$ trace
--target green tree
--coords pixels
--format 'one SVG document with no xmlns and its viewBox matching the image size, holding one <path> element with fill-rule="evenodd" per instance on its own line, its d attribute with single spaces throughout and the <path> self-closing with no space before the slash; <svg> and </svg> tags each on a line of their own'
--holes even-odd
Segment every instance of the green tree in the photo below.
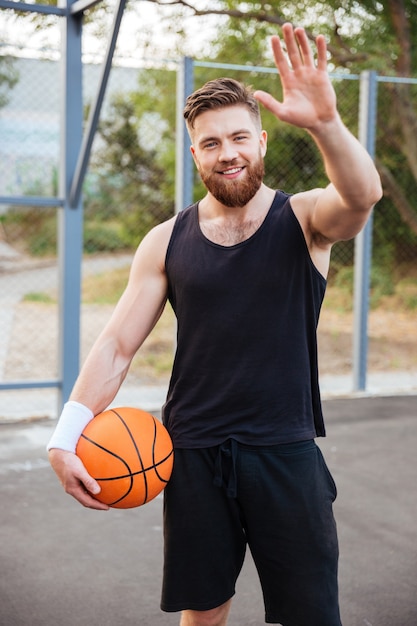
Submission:
<svg viewBox="0 0 417 626">
<path fill-rule="evenodd" d="M 166 123 L 158 112 L 149 108 L 149 102 L 142 102 L 139 91 L 132 94 L 120 95 L 113 99 L 108 117 L 100 122 L 98 133 L 99 148 L 95 152 L 85 190 L 85 200 L 87 227 L 95 222 L 107 223 L 108 228 L 106 236 L 101 225 L 103 248 L 114 247 L 120 246 L 120 240 L 130 246 L 136 246 L 149 229 L 161 221 L 173 215 L 174 209 L 174 201 L 172 167 L 172 151 L 164 139 Z M 92 239 L 97 242 L 97 238 L 90 230 Z M 157 133 L 154 127 L 159 128 Z"/>
</svg>

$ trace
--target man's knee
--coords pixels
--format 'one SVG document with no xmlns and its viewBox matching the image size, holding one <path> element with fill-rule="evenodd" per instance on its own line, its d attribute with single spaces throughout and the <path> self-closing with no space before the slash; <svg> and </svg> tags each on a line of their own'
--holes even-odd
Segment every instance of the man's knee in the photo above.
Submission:
<svg viewBox="0 0 417 626">
<path fill-rule="evenodd" d="M 187 610 L 182 612 L 180 626 L 226 626 L 228 614 L 229 614 L 231 603 L 231 599 L 222 605 L 213 609 L 205 611 L 199 611 Z"/>
</svg>

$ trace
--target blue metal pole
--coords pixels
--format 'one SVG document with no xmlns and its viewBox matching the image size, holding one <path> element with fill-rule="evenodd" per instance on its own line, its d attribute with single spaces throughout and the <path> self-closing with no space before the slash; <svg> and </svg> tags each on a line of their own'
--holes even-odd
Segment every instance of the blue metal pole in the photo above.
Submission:
<svg viewBox="0 0 417 626">
<path fill-rule="evenodd" d="M 367 362 L 368 350 L 368 336 L 367 327 L 369 308 L 370 274 L 371 269 L 372 235 L 373 220 L 371 215 L 365 227 L 355 239 L 354 293 L 354 325 L 353 348 L 353 391 L 366 391 Z M 359 139 L 373 159 L 375 155 L 375 145 L 377 106 L 377 73 L 373 71 L 365 71 L 361 73 L 360 84 L 359 131 Z"/>
<path fill-rule="evenodd" d="M 82 91 L 82 14 L 71 15 L 69 11 L 62 21 L 62 40 L 61 44 L 62 64 L 61 87 L 61 141 L 59 194 L 64 200 L 63 207 L 58 210 L 58 245 L 60 302 L 59 321 L 59 374 L 61 382 L 58 410 L 68 398 L 79 371 L 80 357 L 80 323 L 81 277 L 83 238 L 83 211 L 81 197 L 72 208 L 70 204 L 70 192 L 82 139 L 83 110 Z M 67 8 L 74 4 L 74 0 L 66 0 Z"/>
<path fill-rule="evenodd" d="M 190 141 L 183 117 L 183 109 L 187 96 L 193 91 L 194 85 L 194 61 L 189 57 L 184 57 L 177 73 L 177 99 L 176 108 L 177 112 L 176 129 L 177 140 L 176 147 L 176 199 L 175 203 L 177 213 L 193 202 L 193 160 L 190 151 Z"/>
</svg>

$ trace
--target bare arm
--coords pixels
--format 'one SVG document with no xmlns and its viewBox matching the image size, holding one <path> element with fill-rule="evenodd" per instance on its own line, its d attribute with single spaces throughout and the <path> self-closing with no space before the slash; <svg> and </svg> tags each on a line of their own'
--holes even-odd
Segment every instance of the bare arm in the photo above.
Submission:
<svg viewBox="0 0 417 626">
<path fill-rule="evenodd" d="M 105 409 L 115 397 L 128 371 L 132 359 L 157 322 L 165 306 L 167 287 L 164 265 L 164 250 L 166 250 L 166 236 L 170 231 L 164 223 L 162 230 L 155 229 L 146 236 L 137 251 L 131 269 L 128 284 L 115 309 L 112 316 L 95 343 L 87 358 L 71 394 L 70 398 L 87 406 L 96 414 Z"/>
<path fill-rule="evenodd" d="M 70 399 L 87 407 L 96 415 L 105 409 L 114 398 L 127 373 L 131 360 L 158 320 L 166 303 L 167 293 L 167 281 L 165 273 L 165 255 L 173 224 L 173 219 L 152 230 L 144 239 L 138 249 L 132 264 L 127 287 L 118 303 L 110 320 L 96 341 L 82 368 L 71 395 Z M 93 496 L 99 492 L 99 487 L 95 480 L 88 474 L 80 460 L 71 452 L 55 448 L 49 451 L 50 462 L 65 490 L 85 506 L 97 509 L 109 508 L 97 501 Z"/>
<path fill-rule="evenodd" d="M 302 28 L 294 28 L 288 23 L 282 28 L 291 68 L 284 54 L 279 37 L 272 37 L 272 47 L 277 68 L 280 74 L 283 90 L 283 102 L 279 102 L 270 94 L 259 91 L 254 94 L 258 100 L 282 121 L 306 129 L 314 139 L 321 153 L 330 183 L 326 188 L 296 195 L 292 200 L 293 207 L 304 229 L 307 240 L 312 239 L 330 244 L 338 240 L 351 238 L 361 230 L 368 218 L 373 205 L 381 198 L 381 186 L 378 174 L 370 156 L 356 138 L 350 133 L 341 120 L 337 110 L 335 93 L 327 73 L 327 52 L 325 40 L 321 35 L 317 37 L 317 65 L 306 35 Z"/>
</svg>

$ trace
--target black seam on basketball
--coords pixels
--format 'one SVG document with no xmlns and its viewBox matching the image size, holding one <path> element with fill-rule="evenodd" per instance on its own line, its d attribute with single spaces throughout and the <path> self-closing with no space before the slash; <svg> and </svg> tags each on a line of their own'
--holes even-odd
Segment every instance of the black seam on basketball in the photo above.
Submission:
<svg viewBox="0 0 417 626">
<path fill-rule="evenodd" d="M 81 438 L 85 439 L 87 441 L 98 448 L 106 452 L 119 460 L 126 466 L 127 470 L 131 473 L 131 470 L 127 462 L 123 458 L 107 448 L 88 437 L 84 434 L 81 434 Z"/>
<path fill-rule="evenodd" d="M 153 467 L 155 472 L 158 479 L 164 482 L 157 470 L 157 465 L 159 465 L 155 461 L 155 449 L 157 434 L 157 429 L 156 418 L 152 416 L 153 423 L 154 429 L 154 434 L 152 448 L 152 453 Z"/>
<path fill-rule="evenodd" d="M 121 415 L 114 409 L 111 411 L 120 419 L 127 431 L 136 451 L 139 461 L 143 471 L 144 488 L 145 492 L 144 503 L 146 503 L 148 498 L 148 483 L 145 471 L 144 470 L 144 464 L 141 456 L 140 451 L 137 445 L 130 429 L 125 421 Z"/>
<path fill-rule="evenodd" d="M 111 506 L 119 502 L 125 498 L 131 491 L 133 487 L 134 481 L 134 475 L 131 470 L 127 462 L 121 457 L 112 451 L 105 447 L 99 444 L 85 435 L 86 434 L 81 434 L 81 437 L 96 447 L 102 450 L 121 461 L 127 469 L 129 473 L 123 476 L 123 478 L 130 478 L 130 485 L 128 489 L 121 498 L 108 505 Z M 107 478 L 94 477 L 96 481 L 105 481 L 110 480 Z"/>
<path fill-rule="evenodd" d="M 156 470 L 157 466 L 161 465 L 170 458 L 174 454 L 172 449 L 171 452 L 165 457 L 159 461 L 152 465 L 148 467 L 144 467 L 140 470 L 135 472 L 131 472 L 128 474 L 109 477 L 103 478 L 94 478 L 98 480 L 105 482 L 122 479 L 130 477 L 135 478 L 133 477 L 137 476 L 141 474 L 146 474 L 147 471 Z M 168 483 L 168 480 L 163 478 L 157 473 L 158 478 L 162 482 Z"/>
</svg>

